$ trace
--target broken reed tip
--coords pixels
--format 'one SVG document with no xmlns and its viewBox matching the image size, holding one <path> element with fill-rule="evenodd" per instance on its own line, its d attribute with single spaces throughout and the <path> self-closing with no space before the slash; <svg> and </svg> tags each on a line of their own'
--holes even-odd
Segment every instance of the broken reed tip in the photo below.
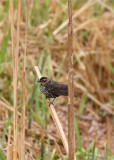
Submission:
<svg viewBox="0 0 114 160">
<path fill-rule="evenodd" d="M 42 77 L 42 76 L 38 67 L 39 66 L 34 66 L 36 72 L 39 79 Z"/>
</svg>

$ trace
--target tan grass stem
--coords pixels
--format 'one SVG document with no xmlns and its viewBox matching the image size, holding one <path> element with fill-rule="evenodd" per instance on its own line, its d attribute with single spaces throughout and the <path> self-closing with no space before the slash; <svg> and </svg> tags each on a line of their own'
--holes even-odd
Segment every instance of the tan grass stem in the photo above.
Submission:
<svg viewBox="0 0 114 160">
<path fill-rule="evenodd" d="M 12 42 L 11 40 L 12 46 L 12 52 L 13 68 L 13 80 L 14 96 L 14 118 L 13 125 L 14 129 L 13 127 L 14 133 L 14 139 L 13 154 L 13 160 L 17 160 L 17 135 L 18 131 L 17 129 L 18 113 L 18 88 L 17 84 L 18 78 L 18 59 L 19 47 L 19 43 L 20 35 L 19 37 L 20 31 L 20 15 L 21 1 L 18 2 L 18 13 L 17 11 L 18 17 L 17 22 L 16 41 L 15 39 L 16 43 L 14 43 L 14 36 L 15 32 L 14 25 L 14 9 L 13 5 L 14 5 L 12 0 L 10 0 L 10 4 L 11 20 L 11 32 Z"/>
<path fill-rule="evenodd" d="M 68 88 L 68 104 L 69 102 L 68 107 L 68 138 L 69 154 L 69 160 L 75 160 L 75 137 L 74 120 L 74 97 L 73 99 L 74 95 L 74 81 L 73 64 L 73 36 L 72 19 L 72 0 L 68 0 L 68 14 L 69 18 L 68 29 L 68 47 L 69 63 L 69 71 L 68 86 L 69 90 Z"/>
<path fill-rule="evenodd" d="M 27 47 L 27 43 L 28 27 L 28 21 L 29 9 L 28 11 L 29 5 L 28 7 L 29 3 L 28 5 L 27 0 L 26 1 L 26 21 L 25 36 L 25 42 L 24 49 L 23 64 L 22 79 L 22 107 L 21 116 L 22 114 L 21 123 L 21 153 L 20 157 L 21 155 L 21 160 L 24 160 L 25 158 L 25 121 L 26 117 L 25 116 L 26 106 L 26 102 L 25 87 L 25 83 L 26 67 L 26 61 Z"/>
</svg>

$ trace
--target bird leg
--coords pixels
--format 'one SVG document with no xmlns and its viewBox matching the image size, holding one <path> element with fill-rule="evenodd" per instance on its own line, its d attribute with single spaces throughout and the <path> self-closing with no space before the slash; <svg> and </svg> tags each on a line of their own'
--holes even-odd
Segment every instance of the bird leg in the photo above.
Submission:
<svg viewBox="0 0 114 160">
<path fill-rule="evenodd" d="M 48 101 L 49 105 L 54 104 L 54 102 L 55 98 L 53 98 L 52 102 L 49 97 L 48 99 L 47 97 L 45 98 L 50 100 Z"/>
<path fill-rule="evenodd" d="M 49 103 L 54 104 L 55 98 L 53 98 L 53 100 Z"/>
</svg>

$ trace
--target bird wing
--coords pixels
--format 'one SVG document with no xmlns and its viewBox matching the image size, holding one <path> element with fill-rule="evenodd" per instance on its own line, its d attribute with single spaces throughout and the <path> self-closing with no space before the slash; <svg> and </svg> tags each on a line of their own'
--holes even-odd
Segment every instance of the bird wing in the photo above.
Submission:
<svg viewBox="0 0 114 160">
<path fill-rule="evenodd" d="M 47 83 L 46 87 L 49 92 L 56 97 L 60 96 L 64 95 L 62 96 L 67 96 L 68 94 L 68 86 L 63 84 L 61 84 L 52 80 L 50 80 L 50 83 Z"/>
</svg>

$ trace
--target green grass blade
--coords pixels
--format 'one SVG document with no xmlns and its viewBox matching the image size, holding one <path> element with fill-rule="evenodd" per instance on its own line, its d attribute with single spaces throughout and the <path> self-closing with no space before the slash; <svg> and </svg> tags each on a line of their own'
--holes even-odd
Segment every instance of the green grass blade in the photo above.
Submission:
<svg viewBox="0 0 114 160">
<path fill-rule="evenodd" d="M 65 59 L 63 59 L 61 63 L 59 69 L 58 67 L 58 72 L 56 78 L 57 82 L 58 80 L 59 79 L 62 72 L 62 70 L 64 66 Z"/>
<path fill-rule="evenodd" d="M 92 160 L 95 160 L 95 151 L 96 145 L 95 147 L 95 142 L 93 143 L 92 152 Z"/>
<path fill-rule="evenodd" d="M 2 43 L 2 47 L 0 51 L 0 63 L 3 63 L 5 61 L 7 50 L 9 40 L 10 36 L 10 30 L 7 35 L 5 35 Z"/>
<path fill-rule="evenodd" d="M 79 150 L 81 150 L 82 146 L 81 138 L 78 126 L 76 118 L 75 118 L 74 122 L 75 128 L 75 130 L 77 142 L 78 146 L 77 144 Z"/>
<path fill-rule="evenodd" d="M 0 160 L 6 160 L 5 152 L 3 152 L 0 148 Z"/>
<path fill-rule="evenodd" d="M 85 108 L 88 97 L 85 95 L 82 97 L 81 103 L 80 101 L 80 105 L 79 109 L 80 107 L 79 112 L 79 116 L 82 116 L 83 113 Z"/>
</svg>

